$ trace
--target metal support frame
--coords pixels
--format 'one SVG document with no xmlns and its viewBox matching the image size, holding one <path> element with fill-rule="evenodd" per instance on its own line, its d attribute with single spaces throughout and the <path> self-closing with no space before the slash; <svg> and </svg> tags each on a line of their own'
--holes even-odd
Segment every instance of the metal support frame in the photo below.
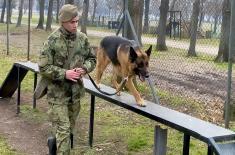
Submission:
<svg viewBox="0 0 235 155">
<path fill-rule="evenodd" d="M 33 93 L 35 91 L 37 83 L 37 73 L 34 73 L 34 82 Z M 36 99 L 34 94 L 33 96 L 33 107 L 35 110 L 36 106 Z"/>
<path fill-rule="evenodd" d="M 93 95 L 91 95 L 91 99 L 90 114 L 90 119 L 89 134 L 89 146 L 92 147 L 93 141 L 93 134 L 94 122 L 94 118 L 95 104 L 95 96 Z"/>
<path fill-rule="evenodd" d="M 155 126 L 154 139 L 154 153 L 152 154 L 157 155 L 166 155 L 167 149 L 167 129 L 163 129 L 159 126 Z"/>
<path fill-rule="evenodd" d="M 208 150 L 207 155 L 213 155 L 213 150 L 211 145 L 208 145 Z"/>
<path fill-rule="evenodd" d="M 20 74 L 20 67 L 17 67 L 17 78 L 18 76 L 17 81 L 18 89 L 17 90 L 18 94 L 17 92 L 17 113 L 15 114 L 19 114 L 20 112 L 20 102 L 21 88 Z"/>
<path fill-rule="evenodd" d="M 17 92 L 17 110 L 16 114 L 19 114 L 20 113 L 20 109 L 21 101 L 20 102 L 21 94 L 21 80 L 20 82 L 21 67 L 19 66 L 17 66 L 17 89 L 18 87 Z M 34 73 L 34 83 L 33 90 L 35 90 L 37 83 L 37 73 Z M 34 95 L 33 97 L 33 109 L 37 108 L 36 107 L 36 99 Z"/>
<path fill-rule="evenodd" d="M 184 134 L 183 147 L 183 155 L 189 155 L 189 151 L 190 141 L 190 135 L 189 135 L 185 133 Z"/>
<path fill-rule="evenodd" d="M 127 34 L 128 24 L 128 22 L 131 28 L 132 33 L 136 42 L 137 42 L 138 46 L 140 46 L 140 43 L 135 30 L 131 17 L 128 10 L 128 0 L 124 0 L 124 6 L 122 20 L 120 23 L 119 27 L 116 33 L 116 35 L 118 35 L 122 27 L 123 29 L 122 36 L 126 38 L 127 38 Z"/>
</svg>

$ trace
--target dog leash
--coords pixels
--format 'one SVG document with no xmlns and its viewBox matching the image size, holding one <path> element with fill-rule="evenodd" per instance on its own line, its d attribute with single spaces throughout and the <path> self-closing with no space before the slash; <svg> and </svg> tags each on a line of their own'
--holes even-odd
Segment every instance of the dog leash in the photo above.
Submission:
<svg viewBox="0 0 235 155">
<path fill-rule="evenodd" d="M 94 86 L 99 92 L 109 96 L 115 95 L 119 92 L 121 91 L 121 90 L 125 85 L 128 79 L 128 77 L 124 78 L 121 82 L 121 85 L 118 90 L 114 93 L 108 93 L 104 91 L 101 90 L 96 84 L 92 78 L 89 74 L 87 74 L 90 80 Z"/>
</svg>

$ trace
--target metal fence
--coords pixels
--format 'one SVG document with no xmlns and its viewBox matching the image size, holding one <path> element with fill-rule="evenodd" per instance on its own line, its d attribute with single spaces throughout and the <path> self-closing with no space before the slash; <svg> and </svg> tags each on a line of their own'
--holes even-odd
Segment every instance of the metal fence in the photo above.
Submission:
<svg viewBox="0 0 235 155">
<path fill-rule="evenodd" d="M 191 113 L 196 116 L 214 122 L 223 122 L 224 107 L 228 93 L 227 87 L 228 71 L 227 63 L 218 63 L 214 61 L 218 54 L 221 34 L 221 28 L 223 16 L 222 15 L 223 4 L 224 0 L 200 0 L 200 8 L 198 20 L 197 36 L 195 50 L 198 57 L 190 57 L 187 55 L 190 44 L 190 25 L 193 8 L 193 4 L 196 0 L 169 0 L 169 10 L 167 15 L 166 30 L 166 45 L 169 50 L 163 51 L 154 50 L 151 56 L 150 67 L 151 74 L 160 96 L 161 103 L 187 113 Z M 94 37 L 99 40 L 108 35 L 115 35 L 121 22 L 124 5 L 123 0 L 90 0 L 87 28 L 88 37 Z M 151 44 L 156 47 L 158 35 L 158 28 L 160 16 L 160 0 L 134 0 L 143 7 L 142 18 L 142 33 L 141 38 L 144 48 Z M 33 17 L 38 18 L 38 11 L 39 5 L 37 1 L 33 1 Z M 17 0 L 12 16 L 17 16 L 19 3 Z M 84 2 L 80 0 L 74 2 L 81 8 Z M 234 74 L 232 74 L 232 93 L 233 95 Z M 56 14 L 56 5 L 54 5 L 54 17 Z M 31 50 L 34 46 L 32 42 Z M 235 93 L 231 99 L 235 98 Z M 27 13 L 27 4 L 25 9 Z M 96 41 L 95 45 L 99 45 Z M 36 27 L 35 24 L 31 27 Z M 58 1 L 62 3 L 65 1 Z M 46 15 L 47 10 L 44 11 Z M 24 16 L 27 17 L 26 13 Z M 3 0 L 0 3 L 2 4 Z"/>
<path fill-rule="evenodd" d="M 223 120 L 224 108 L 228 94 L 227 85 L 228 71 L 226 63 L 216 63 L 214 61 L 218 54 L 221 33 L 222 17 L 223 0 L 201 0 L 198 21 L 196 49 L 197 57 L 187 57 L 187 53 L 190 45 L 190 25 L 193 8 L 193 4 L 194 0 L 169 0 L 169 8 L 166 25 L 166 43 L 168 50 L 163 52 L 158 51 L 154 51 L 154 57 L 151 61 L 150 66 L 152 77 L 153 77 L 161 96 L 165 93 L 173 98 L 169 100 L 180 100 L 184 103 L 188 102 L 188 104 L 183 105 L 182 104 L 178 110 L 185 112 L 190 112 L 199 117 L 215 122 Z M 94 11 L 94 7 L 91 0 L 91 6 L 89 12 L 90 16 L 89 20 L 92 26 L 99 27 L 113 31 L 113 36 L 118 29 L 118 25 L 121 21 L 120 16 L 123 10 L 123 6 L 122 1 L 111 1 L 99 1 L 97 4 L 97 9 L 95 22 L 92 22 L 92 16 Z M 142 42 L 144 44 L 151 44 L 155 46 L 157 42 L 158 32 L 158 27 L 160 15 L 160 0 L 149 0 L 149 10 L 145 16 L 147 6 L 145 1 L 140 2 L 144 7 L 142 21 L 143 32 L 141 36 Z M 178 107 L 174 102 L 167 106 Z M 166 100 L 164 103 L 165 98 L 161 97 L 161 99 L 164 104 L 168 104 Z M 111 34 L 106 32 L 100 36 L 110 35 Z M 147 24 L 145 22 L 146 15 L 148 17 Z M 148 27 L 144 28 L 146 24 Z M 90 35 L 93 35 L 91 31 Z"/>
</svg>

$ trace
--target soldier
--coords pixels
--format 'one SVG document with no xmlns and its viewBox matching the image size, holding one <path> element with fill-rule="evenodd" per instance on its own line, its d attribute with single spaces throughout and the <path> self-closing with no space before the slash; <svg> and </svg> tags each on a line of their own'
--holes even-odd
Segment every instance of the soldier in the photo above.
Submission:
<svg viewBox="0 0 235 155">
<path fill-rule="evenodd" d="M 68 4 L 65 4 L 61 9 L 59 13 L 59 20 L 61 26 L 50 35 L 44 45 L 39 57 L 39 66 L 41 77 L 49 80 L 49 83 L 47 87 L 47 98 L 49 106 L 48 114 L 53 128 L 53 137 L 48 138 L 48 142 L 49 150 L 50 154 L 56 154 L 55 151 L 57 148 L 57 155 L 69 155 L 72 144 L 73 135 L 73 131 L 75 124 L 76 119 L 78 115 L 80 108 L 80 99 L 84 94 L 84 88 L 82 78 L 85 74 L 91 72 L 95 67 L 96 61 L 95 56 L 92 52 L 86 35 L 80 32 L 77 32 L 77 28 L 79 19 L 78 14 L 78 10 L 76 6 Z"/>
</svg>

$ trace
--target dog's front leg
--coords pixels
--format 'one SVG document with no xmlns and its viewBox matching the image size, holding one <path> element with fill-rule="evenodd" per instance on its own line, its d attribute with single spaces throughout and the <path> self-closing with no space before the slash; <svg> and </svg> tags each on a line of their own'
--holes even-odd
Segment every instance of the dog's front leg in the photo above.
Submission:
<svg viewBox="0 0 235 155">
<path fill-rule="evenodd" d="M 120 92 L 121 90 L 120 91 L 119 90 L 120 85 L 118 84 L 117 79 L 117 75 L 114 71 L 113 73 L 112 82 L 113 85 L 116 89 L 117 92 L 118 90 L 119 92 L 116 94 L 119 96 L 120 96 Z"/>
<path fill-rule="evenodd" d="M 135 98 L 136 101 L 139 106 L 146 106 L 146 104 L 142 98 L 141 97 L 139 93 L 136 89 L 133 83 L 132 78 L 130 80 L 129 78 L 126 85 L 128 89 L 132 94 Z"/>
</svg>

